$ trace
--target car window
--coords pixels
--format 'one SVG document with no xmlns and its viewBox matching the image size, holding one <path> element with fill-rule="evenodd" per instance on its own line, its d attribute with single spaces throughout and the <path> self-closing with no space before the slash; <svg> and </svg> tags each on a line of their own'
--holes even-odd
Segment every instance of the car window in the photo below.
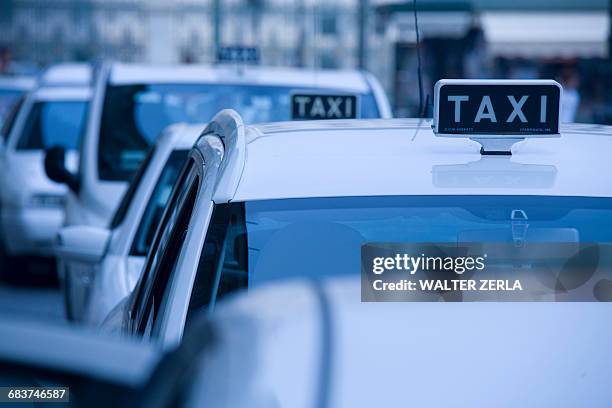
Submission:
<svg viewBox="0 0 612 408">
<path fill-rule="evenodd" d="M 197 311 L 213 307 L 215 303 L 226 295 L 240 289 L 247 287 L 248 276 L 247 259 L 247 247 L 248 249 L 243 203 L 231 203 L 215 205 L 200 258 L 189 303 L 189 309 L 187 317 L 187 326 Z"/>
<path fill-rule="evenodd" d="M 109 86 L 106 91 L 101 122 L 98 156 L 98 167 L 99 177 L 103 180 L 127 181 L 136 170 L 150 145 L 154 143 L 161 131 L 170 124 L 179 122 L 196 123 L 206 123 L 219 111 L 226 108 L 236 109 L 246 123 L 290 120 L 290 95 L 299 89 L 290 87 L 220 84 L 150 84 L 148 85 L 129 85 Z M 380 115 L 373 95 L 369 93 L 360 95 L 360 110 L 362 118 L 374 118 Z M 335 91 L 330 89 L 299 88 L 300 91 L 327 93 Z"/>
<path fill-rule="evenodd" d="M 0 136 L 4 138 L 8 137 L 12 130 L 16 120 L 19 112 L 25 100 L 25 96 L 23 96 L 17 100 L 6 114 L 6 116 L 2 119 L 1 132 Z"/>
<path fill-rule="evenodd" d="M 164 209 L 165 208 L 180 170 L 186 161 L 188 156 L 188 150 L 175 150 L 170 155 L 161 173 L 153 191 L 147 203 L 134 238 L 131 250 L 131 255 L 136 256 L 146 256 L 149 249 Z"/>
<path fill-rule="evenodd" d="M 17 143 L 17 150 L 43 150 L 55 146 L 61 146 L 68 150 L 76 150 L 79 146 L 79 140 L 84 126 L 87 107 L 87 103 L 83 101 L 50 101 L 46 102 L 35 102 L 28 116 L 22 133 Z"/>
<path fill-rule="evenodd" d="M 143 333 L 147 320 L 151 316 L 158 310 L 160 304 L 158 294 L 154 289 L 159 287 L 157 273 L 164 274 L 171 259 L 167 256 L 170 251 L 175 251 L 177 246 L 181 246 L 182 238 L 177 238 L 184 222 L 184 210 L 189 192 L 197 191 L 198 179 L 195 173 L 193 160 L 184 169 L 179 181 L 173 190 L 167 207 L 164 212 L 158 229 L 156 233 L 146 260 L 142 275 L 136 290 L 132 311 L 136 331 Z"/>
<path fill-rule="evenodd" d="M 155 152 L 155 146 L 151 146 L 147 155 L 141 164 L 138 170 L 135 174 L 128 188 L 124 194 L 112 218 L 109 226 L 111 230 L 119 226 L 123 221 L 128 211 L 130 205 L 138 189 Z"/>
<path fill-rule="evenodd" d="M 360 272 L 360 245 L 370 242 L 583 242 L 612 242 L 612 198 L 525 196 L 397 196 L 392 197 L 358 197 L 312 198 L 250 201 L 244 204 L 244 228 L 248 250 L 245 255 L 248 274 L 248 286 L 252 287 L 274 280 L 308 276 L 314 278 Z M 517 210 L 523 211 L 528 219 L 529 228 L 518 228 L 511 215 Z"/>
</svg>

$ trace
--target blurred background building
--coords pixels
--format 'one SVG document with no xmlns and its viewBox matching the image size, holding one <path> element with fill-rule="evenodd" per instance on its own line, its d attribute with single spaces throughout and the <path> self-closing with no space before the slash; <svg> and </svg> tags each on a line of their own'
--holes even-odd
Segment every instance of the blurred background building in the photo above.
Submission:
<svg viewBox="0 0 612 408">
<path fill-rule="evenodd" d="M 262 63 L 269 65 L 340 67 L 354 67 L 356 63 L 357 0 L 335 0 L 328 3 L 308 0 L 233 0 L 227 1 L 199 0 L 2 0 L 0 12 L 2 19 L 0 30 L 3 40 L 11 44 L 15 58 L 31 60 L 44 64 L 61 60 L 81 60 L 101 58 L 112 58 L 125 61 L 160 63 L 185 62 L 215 62 L 215 26 L 219 27 L 219 40 L 224 44 L 257 45 L 261 49 Z"/>
<path fill-rule="evenodd" d="M 321 68 L 364 68 L 374 73 L 383 83 L 399 116 L 418 116 L 417 65 L 413 8 L 413 1 L 372 0 L 0 0 L 0 71 L 32 70 L 54 62 L 108 58 L 131 62 L 158 63 L 190 62 L 214 63 L 218 46 L 239 45 L 257 46 L 260 50 L 261 64 Z M 431 95 L 434 82 L 442 77 L 492 78 L 554 78 L 563 83 L 565 90 L 564 117 L 589 122 L 612 123 L 612 98 L 606 90 L 612 86 L 612 64 L 610 60 L 610 0 L 418 0 L 425 94 Z"/>
</svg>

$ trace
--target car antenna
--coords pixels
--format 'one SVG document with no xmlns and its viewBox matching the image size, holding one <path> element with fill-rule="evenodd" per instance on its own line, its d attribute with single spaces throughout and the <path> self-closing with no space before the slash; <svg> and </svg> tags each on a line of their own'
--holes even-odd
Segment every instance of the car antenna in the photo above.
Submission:
<svg viewBox="0 0 612 408">
<path fill-rule="evenodd" d="M 417 1 L 413 0 L 413 5 L 414 19 L 416 39 L 417 65 L 417 73 L 419 96 L 419 115 L 422 119 L 424 117 L 423 98 L 422 69 L 420 48 L 420 37 L 418 24 Z"/>
</svg>

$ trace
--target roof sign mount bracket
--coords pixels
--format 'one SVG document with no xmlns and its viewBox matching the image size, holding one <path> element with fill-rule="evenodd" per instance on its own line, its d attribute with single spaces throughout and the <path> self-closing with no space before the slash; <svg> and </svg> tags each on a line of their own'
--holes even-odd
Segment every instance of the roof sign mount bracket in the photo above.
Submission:
<svg viewBox="0 0 612 408">
<path fill-rule="evenodd" d="M 480 144 L 481 145 L 480 152 L 481 155 L 512 155 L 511 149 L 514 144 L 525 140 L 525 138 L 482 138 L 474 137 L 470 139 Z"/>
<path fill-rule="evenodd" d="M 532 138 L 546 138 L 559 137 L 560 104 L 563 88 L 554 80 L 504 80 L 442 79 L 436 83 L 434 93 L 434 115 L 432 127 L 435 135 L 441 137 L 469 138 L 481 145 L 480 154 L 485 155 L 511 155 L 513 144 Z"/>
</svg>

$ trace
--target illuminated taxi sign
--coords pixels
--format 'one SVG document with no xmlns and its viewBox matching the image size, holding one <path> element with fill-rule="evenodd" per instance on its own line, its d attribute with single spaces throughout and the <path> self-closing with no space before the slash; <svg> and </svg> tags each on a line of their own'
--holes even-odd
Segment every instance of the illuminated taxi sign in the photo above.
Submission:
<svg viewBox="0 0 612 408">
<path fill-rule="evenodd" d="M 217 55 L 217 62 L 229 62 L 250 63 L 255 64 L 259 63 L 260 57 L 259 49 L 255 47 L 235 46 L 229 46 L 225 47 L 222 47 L 218 50 Z"/>
<path fill-rule="evenodd" d="M 554 137 L 559 135 L 560 100 L 562 88 L 558 83 L 552 80 L 440 80 L 435 84 L 434 99 L 434 112 L 433 125 L 434 131 L 438 136 L 467 137 L 477 141 L 483 145 L 481 152 L 491 154 L 510 154 L 510 147 L 519 139 L 537 137 Z"/>
<path fill-rule="evenodd" d="M 354 119 L 358 117 L 359 111 L 358 98 L 356 95 L 342 94 L 324 94 L 302 93 L 295 93 L 291 95 L 291 116 L 292 120 L 311 120 L 334 119 Z"/>
</svg>

